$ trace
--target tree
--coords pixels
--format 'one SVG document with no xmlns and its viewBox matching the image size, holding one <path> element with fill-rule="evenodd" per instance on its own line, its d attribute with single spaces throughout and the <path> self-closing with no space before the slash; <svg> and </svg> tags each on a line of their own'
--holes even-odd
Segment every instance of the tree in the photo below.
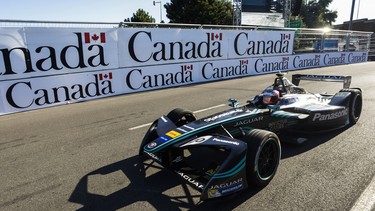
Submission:
<svg viewBox="0 0 375 211">
<path fill-rule="evenodd" d="M 171 2 L 164 5 L 168 17 L 171 23 L 203 24 L 224 25 L 232 25 L 233 17 L 233 6 L 231 1 L 223 0 L 171 0 Z"/>
<path fill-rule="evenodd" d="M 147 12 L 142 9 L 138 9 L 134 14 L 133 12 L 133 16 L 130 19 L 128 18 L 123 21 L 125 22 L 155 22 L 155 19 Z"/>
<path fill-rule="evenodd" d="M 307 4 L 305 3 L 302 4 L 300 16 L 301 16 L 303 21 L 309 29 L 310 28 L 319 28 L 328 26 L 332 26 L 332 22 L 334 22 L 337 17 L 337 11 L 332 11 L 327 9 L 332 0 L 310 0 Z"/>
</svg>

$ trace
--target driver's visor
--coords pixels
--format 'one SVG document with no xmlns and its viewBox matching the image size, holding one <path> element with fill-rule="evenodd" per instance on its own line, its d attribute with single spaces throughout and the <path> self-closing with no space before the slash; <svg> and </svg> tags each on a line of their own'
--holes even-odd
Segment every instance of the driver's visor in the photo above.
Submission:
<svg viewBox="0 0 375 211">
<path fill-rule="evenodd" d="M 268 95 L 264 95 L 263 98 L 263 103 L 266 104 L 270 104 L 271 100 L 271 97 L 273 96 Z"/>
</svg>

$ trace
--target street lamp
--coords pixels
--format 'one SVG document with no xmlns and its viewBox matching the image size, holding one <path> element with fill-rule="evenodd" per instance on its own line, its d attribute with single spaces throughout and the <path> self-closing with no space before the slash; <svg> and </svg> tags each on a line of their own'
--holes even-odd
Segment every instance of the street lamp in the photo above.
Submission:
<svg viewBox="0 0 375 211">
<path fill-rule="evenodd" d="M 153 1 L 153 5 L 156 6 L 156 4 L 160 4 L 160 24 L 162 21 L 162 2 L 160 1 Z"/>
</svg>

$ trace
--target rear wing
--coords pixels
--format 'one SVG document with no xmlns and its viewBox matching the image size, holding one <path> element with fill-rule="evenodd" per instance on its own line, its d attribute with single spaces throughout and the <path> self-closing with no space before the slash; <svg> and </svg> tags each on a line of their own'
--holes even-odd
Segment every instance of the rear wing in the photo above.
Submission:
<svg viewBox="0 0 375 211">
<path fill-rule="evenodd" d="M 343 88 L 349 88 L 351 83 L 351 76 L 342 76 L 324 75 L 315 75 L 296 74 L 292 75 L 292 83 L 297 86 L 299 85 L 300 80 L 318 81 L 331 82 L 343 82 Z"/>
</svg>

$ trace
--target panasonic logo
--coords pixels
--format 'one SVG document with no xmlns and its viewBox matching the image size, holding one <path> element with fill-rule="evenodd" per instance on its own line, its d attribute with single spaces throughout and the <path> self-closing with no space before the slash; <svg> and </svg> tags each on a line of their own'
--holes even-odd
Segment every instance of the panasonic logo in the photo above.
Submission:
<svg viewBox="0 0 375 211">
<path fill-rule="evenodd" d="M 347 109 L 344 110 L 332 113 L 326 114 L 316 113 L 313 118 L 313 121 L 317 121 L 315 120 L 321 121 L 332 120 L 337 119 L 344 116 L 348 115 L 348 113 Z"/>
</svg>

